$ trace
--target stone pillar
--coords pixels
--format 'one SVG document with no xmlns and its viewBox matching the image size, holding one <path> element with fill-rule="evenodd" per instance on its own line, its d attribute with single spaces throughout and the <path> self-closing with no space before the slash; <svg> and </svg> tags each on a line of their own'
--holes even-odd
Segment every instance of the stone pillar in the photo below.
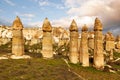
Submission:
<svg viewBox="0 0 120 80">
<path fill-rule="evenodd" d="M 104 69 L 104 61 L 103 48 L 103 37 L 101 36 L 103 36 L 102 32 L 103 28 L 101 22 L 98 18 L 95 19 L 94 30 L 94 67 L 97 69 Z"/>
<path fill-rule="evenodd" d="M 88 43 L 88 47 L 93 50 L 94 48 L 94 32 L 89 32 Z"/>
<path fill-rule="evenodd" d="M 81 61 L 82 59 L 81 63 L 82 61 L 82 66 L 87 67 L 89 66 L 89 59 L 88 46 L 88 29 L 86 25 L 85 24 L 82 28 L 81 39 L 81 46 L 80 48 L 81 52 L 80 50 L 81 54 Z"/>
<path fill-rule="evenodd" d="M 42 30 L 43 30 L 43 34 L 42 47 L 42 54 L 43 58 L 53 58 L 53 47 L 52 40 L 52 36 L 51 31 L 52 33 L 52 27 L 48 19 L 46 17 L 43 23 Z"/>
<path fill-rule="evenodd" d="M 116 46 L 117 52 L 119 52 L 120 54 L 120 35 L 118 35 L 116 39 Z"/>
<path fill-rule="evenodd" d="M 70 62 L 75 64 L 78 63 L 78 28 L 76 22 L 73 20 L 69 29 L 70 31 L 70 43 L 69 56 Z"/>
<path fill-rule="evenodd" d="M 113 51 L 115 48 L 115 44 L 114 39 L 115 41 L 114 37 L 111 32 L 107 32 L 107 34 L 105 36 L 105 43 L 106 41 L 105 49 L 106 51 L 109 55 L 109 60 L 113 60 Z"/>
<path fill-rule="evenodd" d="M 23 31 L 23 26 L 21 21 L 19 17 L 17 16 L 13 23 L 12 27 L 13 31 L 12 30 L 13 35 L 12 42 L 12 54 L 16 55 L 17 56 L 22 56 L 24 53 L 24 44 Z"/>
</svg>

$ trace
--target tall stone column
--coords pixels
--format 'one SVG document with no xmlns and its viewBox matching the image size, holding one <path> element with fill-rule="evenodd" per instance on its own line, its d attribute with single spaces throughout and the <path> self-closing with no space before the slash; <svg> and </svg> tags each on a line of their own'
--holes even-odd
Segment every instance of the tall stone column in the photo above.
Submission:
<svg viewBox="0 0 120 80">
<path fill-rule="evenodd" d="M 24 53 L 24 44 L 23 31 L 23 26 L 21 21 L 19 17 L 17 16 L 13 23 L 12 27 L 13 31 L 12 29 L 13 36 L 12 41 L 12 54 L 16 55 L 17 56 L 22 56 Z"/>
<path fill-rule="evenodd" d="M 94 30 L 94 67 L 97 69 L 103 69 L 104 67 L 104 61 L 103 48 L 103 36 L 102 32 L 103 28 L 101 22 L 98 18 L 95 19 Z"/>
<path fill-rule="evenodd" d="M 53 46 L 52 41 L 52 36 L 51 31 L 52 33 L 52 27 L 48 19 L 46 17 L 43 23 L 42 30 L 43 30 L 43 34 L 42 47 L 42 54 L 43 58 L 53 58 L 53 47 L 52 44 Z"/>
<path fill-rule="evenodd" d="M 93 50 L 94 48 L 94 32 L 89 32 L 88 43 L 88 47 Z"/>
<path fill-rule="evenodd" d="M 107 32 L 107 34 L 105 36 L 105 43 L 106 41 L 105 49 L 106 51 L 109 55 L 109 60 L 113 60 L 113 51 L 115 48 L 115 44 L 114 39 L 115 41 L 114 37 L 111 32 Z"/>
<path fill-rule="evenodd" d="M 78 63 L 78 28 L 76 22 L 73 20 L 69 29 L 70 31 L 70 46 L 69 53 L 70 51 L 69 56 L 70 62 L 75 64 Z"/>
<path fill-rule="evenodd" d="M 116 46 L 117 52 L 119 52 L 120 54 L 120 35 L 118 35 L 116 39 Z"/>
<path fill-rule="evenodd" d="M 80 50 L 81 54 L 82 66 L 87 67 L 89 66 L 89 59 L 88 46 L 88 29 L 86 25 L 85 24 L 82 28 L 81 39 L 81 49 L 80 47 L 81 52 Z"/>
</svg>

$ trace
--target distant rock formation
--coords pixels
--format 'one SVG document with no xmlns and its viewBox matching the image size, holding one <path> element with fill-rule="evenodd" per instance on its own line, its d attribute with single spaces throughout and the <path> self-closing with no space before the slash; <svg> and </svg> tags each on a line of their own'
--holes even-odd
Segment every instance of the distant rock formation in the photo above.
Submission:
<svg viewBox="0 0 120 80">
<path fill-rule="evenodd" d="M 23 26 L 21 21 L 19 17 L 17 16 L 13 23 L 12 27 L 13 31 L 12 29 L 13 36 L 12 41 L 12 54 L 16 55 L 17 56 L 22 56 L 24 53 L 24 43 L 23 34 L 22 29 L 23 31 Z"/>
<path fill-rule="evenodd" d="M 81 56 L 80 54 L 81 60 L 80 62 L 82 62 L 82 66 L 87 67 L 89 66 L 89 59 L 88 46 L 88 29 L 86 25 L 83 26 L 81 32 L 82 30 L 81 37 L 81 43 L 80 52 Z"/>
<path fill-rule="evenodd" d="M 100 69 L 104 69 L 104 61 L 103 48 L 103 39 L 102 35 L 103 37 L 102 31 L 103 29 L 101 21 L 97 18 L 95 19 L 94 30 L 94 64 L 95 68 Z"/>
<path fill-rule="evenodd" d="M 70 45 L 69 54 L 69 58 L 71 62 L 72 63 L 76 63 L 74 64 L 78 63 L 78 28 L 76 22 L 73 20 L 71 24 L 69 29 L 70 31 Z"/>
<path fill-rule="evenodd" d="M 51 31 L 52 33 L 52 27 L 50 23 L 47 18 L 46 18 L 43 23 L 42 30 L 43 30 L 43 34 L 42 47 L 42 52 L 43 58 L 53 58 L 53 49 L 52 36 Z"/>
</svg>

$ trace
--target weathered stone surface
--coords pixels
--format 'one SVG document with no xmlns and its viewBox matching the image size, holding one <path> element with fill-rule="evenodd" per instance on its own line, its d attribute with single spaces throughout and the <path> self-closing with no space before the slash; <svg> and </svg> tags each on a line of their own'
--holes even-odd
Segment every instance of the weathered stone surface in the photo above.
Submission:
<svg viewBox="0 0 120 80">
<path fill-rule="evenodd" d="M 112 60 L 113 60 L 113 49 L 111 49 L 109 55 L 109 59 Z"/>
<path fill-rule="evenodd" d="M 18 56 L 14 55 L 11 55 L 10 58 L 13 59 L 30 59 L 31 57 L 27 55 Z"/>
<path fill-rule="evenodd" d="M 46 32 L 51 32 L 52 31 L 52 27 L 48 19 L 49 18 L 45 18 L 42 28 L 43 31 Z"/>
<path fill-rule="evenodd" d="M 90 49 L 94 49 L 94 32 L 89 32 L 88 42 L 88 46 Z"/>
<path fill-rule="evenodd" d="M 19 29 L 19 30 L 23 29 L 23 26 L 21 21 L 19 17 L 17 16 L 13 23 L 12 28 L 15 29 Z"/>
<path fill-rule="evenodd" d="M 51 35 L 52 28 L 50 24 L 50 23 L 47 18 L 44 20 L 44 22 L 42 28 L 43 32 L 43 36 L 42 45 L 42 56 L 45 58 L 53 58 L 53 47 L 52 44 L 53 46 L 52 41 L 52 33 Z"/>
<path fill-rule="evenodd" d="M 97 18 L 95 19 L 94 32 L 95 30 L 94 35 L 94 64 L 95 68 L 99 69 L 103 69 L 104 67 L 104 61 L 103 48 L 103 41 L 102 34 L 103 36 L 102 32 L 102 28 L 103 30 L 102 25 L 99 19 Z"/>
<path fill-rule="evenodd" d="M 82 62 L 82 66 L 87 67 L 89 66 L 89 59 L 88 46 L 88 29 L 86 25 L 85 24 L 82 28 L 81 39 L 81 43 L 80 52 L 81 56 L 80 56 L 82 61 L 80 62 Z"/>
<path fill-rule="evenodd" d="M 120 35 L 118 35 L 116 39 L 116 46 L 117 52 L 119 52 L 120 54 Z"/>
<path fill-rule="evenodd" d="M 24 45 L 23 32 L 22 31 L 23 27 L 22 22 L 21 22 L 19 17 L 16 17 L 15 22 L 14 20 L 12 27 L 13 29 L 12 34 L 13 32 L 12 45 L 12 53 L 17 56 L 22 56 L 24 53 Z"/>
<path fill-rule="evenodd" d="M 69 52 L 70 50 L 69 56 L 70 62 L 75 64 L 78 63 L 78 30 L 76 22 L 73 20 L 69 29 L 70 31 L 70 48 Z"/>
<path fill-rule="evenodd" d="M 109 56 L 109 60 L 113 60 L 113 51 L 115 48 L 115 44 L 114 39 L 115 41 L 114 37 L 111 32 L 107 32 L 107 34 L 105 36 L 105 44 L 106 42 L 105 46 L 105 50 L 108 52 Z"/>
<path fill-rule="evenodd" d="M 69 30 L 72 31 L 78 31 L 78 28 L 76 23 L 75 20 L 73 20 L 71 25 L 70 26 Z"/>
<path fill-rule="evenodd" d="M 110 51 L 110 50 L 115 48 L 115 42 L 113 41 L 115 41 L 114 37 L 111 32 L 108 32 L 105 36 L 106 44 L 105 49 L 106 47 L 106 51 Z"/>
<path fill-rule="evenodd" d="M 102 31 L 103 29 L 101 22 L 97 17 L 95 20 L 94 27 L 94 31 Z"/>
</svg>

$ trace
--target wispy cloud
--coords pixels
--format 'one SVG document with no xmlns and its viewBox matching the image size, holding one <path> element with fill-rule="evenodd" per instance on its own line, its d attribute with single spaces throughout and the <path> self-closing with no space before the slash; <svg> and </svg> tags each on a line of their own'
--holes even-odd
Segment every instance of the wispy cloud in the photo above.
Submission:
<svg viewBox="0 0 120 80">
<path fill-rule="evenodd" d="M 102 0 L 63 0 L 65 1 L 64 5 L 65 3 L 65 7 L 66 7 L 69 9 L 66 11 L 69 16 L 76 16 L 83 17 L 85 19 L 85 16 L 89 16 L 89 19 L 90 19 L 94 21 L 92 18 L 92 17 L 96 18 L 94 17 L 99 17 L 101 20 L 103 24 L 104 29 L 105 31 L 109 31 L 109 30 L 116 34 L 115 32 L 117 28 L 117 32 L 119 31 L 120 33 L 120 17 L 119 19 L 120 15 L 120 7 L 119 9 L 120 4 L 120 0 L 108 0 L 110 1 Z M 87 18 L 84 22 L 84 20 L 83 19 L 83 23 L 88 22 L 90 21 L 86 21 L 87 19 L 88 20 Z"/>
<path fill-rule="evenodd" d="M 32 20 L 35 16 L 34 14 L 28 13 L 23 13 L 15 12 L 15 15 L 20 17 L 23 21 L 24 22 L 31 22 Z"/>
<path fill-rule="evenodd" d="M 48 1 L 44 0 L 41 0 L 38 2 L 40 6 L 48 6 L 50 3 Z"/>
<path fill-rule="evenodd" d="M 28 8 L 26 6 L 22 6 L 23 9 Z"/>
<path fill-rule="evenodd" d="M 64 9 L 65 8 L 64 4 L 56 3 L 53 2 L 49 0 L 31 0 L 38 3 L 40 7 L 49 6 L 56 7 L 54 8 L 60 9 Z"/>
<path fill-rule="evenodd" d="M 15 12 L 15 15 L 23 17 L 31 18 L 35 17 L 35 15 L 30 13 L 23 13 Z"/>
<path fill-rule="evenodd" d="M 12 6 L 15 6 L 15 2 L 14 4 L 11 0 L 4 0 L 6 3 Z"/>
<path fill-rule="evenodd" d="M 21 16 L 26 17 L 32 18 L 36 16 L 33 14 L 27 13 L 25 14 L 21 14 Z"/>
<path fill-rule="evenodd" d="M 3 12 L 2 8 L 1 10 L 0 8 L 0 12 Z"/>
<path fill-rule="evenodd" d="M 30 22 L 29 21 L 28 26 L 32 26 L 32 27 L 36 26 L 37 27 L 42 27 L 43 23 L 44 22 L 38 22 L 40 21 L 36 22 Z"/>
</svg>

